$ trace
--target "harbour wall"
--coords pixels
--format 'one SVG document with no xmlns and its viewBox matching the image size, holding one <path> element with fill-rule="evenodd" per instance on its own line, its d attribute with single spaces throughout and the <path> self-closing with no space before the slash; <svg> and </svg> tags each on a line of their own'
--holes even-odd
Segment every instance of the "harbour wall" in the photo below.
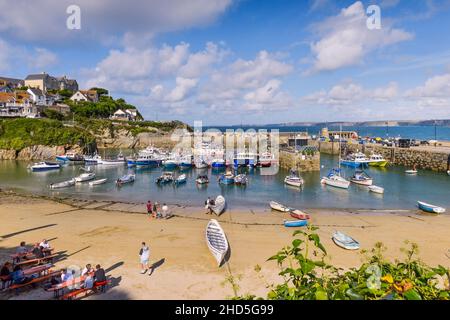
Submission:
<svg viewBox="0 0 450 320">
<path fill-rule="evenodd" d="M 339 142 L 319 141 L 309 141 L 309 144 L 313 146 L 316 146 L 320 152 L 321 153 L 333 155 L 338 155 L 339 153 Z"/>
<path fill-rule="evenodd" d="M 450 152 L 421 150 L 410 148 L 385 147 L 374 144 L 367 144 L 363 145 L 359 144 L 348 144 L 342 148 L 343 153 L 362 152 L 368 156 L 373 153 L 381 154 L 382 156 L 392 164 L 405 166 L 406 167 L 411 167 L 415 165 L 418 169 L 430 170 L 440 172 L 446 172 L 449 168 Z"/>
<path fill-rule="evenodd" d="M 320 153 L 316 152 L 313 154 L 304 154 L 288 150 L 279 150 L 279 163 L 281 167 L 288 170 L 293 169 L 302 172 L 320 171 Z"/>
<path fill-rule="evenodd" d="M 67 147 L 65 146 L 50 146 L 36 145 L 34 146 L 27 147 L 21 150 L 7 149 L 0 149 L 0 160 L 54 160 L 57 155 L 64 154 L 68 151 L 72 151 L 78 153 L 83 153 L 83 148 L 76 146 Z"/>
</svg>

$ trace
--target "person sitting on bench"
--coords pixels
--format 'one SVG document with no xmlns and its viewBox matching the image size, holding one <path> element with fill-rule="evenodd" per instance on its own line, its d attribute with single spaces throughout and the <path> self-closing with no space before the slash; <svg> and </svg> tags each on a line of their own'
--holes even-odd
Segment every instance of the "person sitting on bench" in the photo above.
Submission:
<svg viewBox="0 0 450 320">
<path fill-rule="evenodd" d="M 32 253 L 35 257 L 36 258 L 43 258 L 44 256 L 43 248 L 41 247 L 39 243 L 36 243 L 32 251 Z"/>
<path fill-rule="evenodd" d="M 0 276 L 9 276 L 11 273 L 11 263 L 9 262 L 5 262 L 0 272 Z"/>
<path fill-rule="evenodd" d="M 82 270 L 81 275 L 82 276 L 86 275 L 90 273 L 93 273 L 94 271 L 94 270 L 91 265 L 92 264 L 87 264 L 85 268 Z"/>
<path fill-rule="evenodd" d="M 73 275 L 71 271 L 66 269 L 63 269 L 61 273 L 61 281 L 64 282 L 68 281 L 73 279 Z"/>
<path fill-rule="evenodd" d="M 29 282 L 35 278 L 37 277 L 34 275 L 29 276 L 31 277 L 26 277 L 21 267 L 20 266 L 16 266 L 14 269 L 14 271 L 11 276 L 14 284 L 24 284 Z"/>
<path fill-rule="evenodd" d="M 44 255 L 48 255 L 50 254 L 50 250 L 51 248 L 49 242 L 48 244 L 48 240 L 44 239 L 43 240 L 39 245 L 42 249 L 42 253 L 43 251 Z"/>
<path fill-rule="evenodd" d="M 90 289 L 93 288 L 94 284 L 94 279 L 91 273 L 86 273 L 86 278 L 83 285 L 82 284 L 82 288 L 86 289 Z"/>
<path fill-rule="evenodd" d="M 105 272 L 103 268 L 98 264 L 96 266 L 96 270 L 94 274 L 94 286 L 98 285 L 101 283 L 106 283 L 107 280 Z M 104 288 L 104 286 L 102 286 L 102 292 Z"/>
<path fill-rule="evenodd" d="M 20 255 L 24 255 L 29 251 L 27 247 L 26 248 L 26 243 L 23 241 L 21 241 L 19 246 L 16 250 L 16 254 Z"/>
</svg>

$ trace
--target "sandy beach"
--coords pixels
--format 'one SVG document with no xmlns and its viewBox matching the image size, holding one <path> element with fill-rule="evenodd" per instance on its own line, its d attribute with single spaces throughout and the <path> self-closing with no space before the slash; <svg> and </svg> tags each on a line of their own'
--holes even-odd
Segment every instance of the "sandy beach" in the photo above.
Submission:
<svg viewBox="0 0 450 320">
<path fill-rule="evenodd" d="M 64 258 L 54 264 L 56 268 L 100 263 L 112 278 L 112 287 L 105 294 L 92 296 L 88 299 L 222 299 L 231 297 L 233 293 L 230 284 L 223 284 L 230 271 L 239 278 L 240 294 L 251 293 L 265 297 L 267 284 L 278 280 L 278 268 L 274 262 L 266 262 L 267 258 L 292 241 L 292 234 L 295 229 L 287 229 L 281 225 L 287 214 L 272 212 L 268 209 L 257 211 L 228 211 L 218 219 L 227 235 L 231 250 L 230 264 L 219 269 L 205 243 L 204 234 L 206 223 L 212 217 L 204 214 L 204 208 L 190 208 L 176 207 L 171 209 L 176 216 L 168 220 L 149 219 L 144 213 L 145 206 L 138 204 L 127 204 L 67 201 L 63 203 L 50 200 L 2 192 L 0 196 L 0 262 L 6 261 L 21 241 L 31 244 L 44 238 L 48 239 L 57 252 L 62 252 Z M 318 231 L 329 253 L 328 258 L 334 265 L 345 268 L 360 266 L 362 254 L 343 250 L 334 245 L 330 237 L 334 230 L 340 230 L 359 240 L 363 249 L 371 249 L 376 242 L 381 241 L 388 247 L 386 256 L 391 259 L 403 257 L 400 251 L 405 239 L 418 243 L 422 260 L 428 264 L 450 266 L 450 216 L 446 214 L 439 216 L 424 215 L 416 211 L 391 211 L 336 210 L 310 209 L 312 223 L 320 227 Z M 138 251 L 143 240 L 150 245 L 151 261 L 156 266 L 150 276 L 140 274 Z M 37 287 L 19 295 L 0 293 L 0 299 L 51 299 L 52 295 Z M 259 274 L 253 270 L 257 264 L 263 269 Z"/>
</svg>

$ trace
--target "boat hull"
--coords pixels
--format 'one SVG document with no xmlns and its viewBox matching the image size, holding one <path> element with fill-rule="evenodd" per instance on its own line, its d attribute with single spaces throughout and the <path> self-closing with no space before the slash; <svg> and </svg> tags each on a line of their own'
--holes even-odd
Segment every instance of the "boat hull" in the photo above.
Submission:
<svg viewBox="0 0 450 320">
<path fill-rule="evenodd" d="M 224 232 L 217 220 L 211 219 L 206 228 L 205 236 L 206 238 L 207 246 L 217 262 L 217 265 L 220 267 L 223 263 L 229 250 L 228 241 Z"/>
<path fill-rule="evenodd" d="M 370 163 L 369 161 L 369 166 L 380 167 L 386 167 L 388 163 L 388 161 L 371 161 Z"/>
<path fill-rule="evenodd" d="M 274 201 L 271 201 L 270 203 L 270 207 L 274 210 L 282 212 L 289 212 L 291 209 L 281 204 Z"/>
<path fill-rule="evenodd" d="M 348 189 L 350 184 L 351 183 L 347 181 L 347 182 L 336 180 L 330 179 L 326 177 L 324 177 L 321 182 L 323 184 L 334 187 L 342 189 Z"/>
<path fill-rule="evenodd" d="M 419 209 L 420 209 L 423 211 L 430 213 L 438 214 L 445 213 L 446 210 L 444 208 L 436 206 L 426 203 L 419 201 L 417 203 Z"/>
<path fill-rule="evenodd" d="M 308 222 L 307 220 L 297 220 L 293 221 L 285 221 L 284 224 L 285 227 L 300 227 L 307 226 Z"/>
<path fill-rule="evenodd" d="M 354 168 L 358 168 L 363 167 L 367 165 L 367 163 L 361 162 L 357 162 L 351 161 L 341 160 L 341 165 L 342 165 Z"/>
<path fill-rule="evenodd" d="M 373 183 L 373 179 L 362 180 L 352 179 L 351 178 L 351 182 L 355 184 L 366 186 L 371 186 Z"/>
</svg>

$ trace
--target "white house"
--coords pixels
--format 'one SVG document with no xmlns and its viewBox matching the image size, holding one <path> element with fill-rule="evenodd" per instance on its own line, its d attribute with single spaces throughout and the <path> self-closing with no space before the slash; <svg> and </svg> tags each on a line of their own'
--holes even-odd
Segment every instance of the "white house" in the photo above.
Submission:
<svg viewBox="0 0 450 320">
<path fill-rule="evenodd" d="M 45 105 L 46 103 L 46 98 L 42 90 L 35 88 L 29 88 L 27 91 L 27 92 L 30 96 L 32 102 L 37 105 Z"/>
<path fill-rule="evenodd" d="M 116 120 L 125 120 L 125 121 L 129 120 L 129 114 L 120 109 L 119 108 L 111 117 L 111 119 Z"/>
<path fill-rule="evenodd" d="M 98 96 L 97 91 L 93 90 L 79 90 L 69 98 L 73 101 L 76 102 L 87 101 L 94 102 L 98 102 Z"/>
<path fill-rule="evenodd" d="M 125 112 L 126 114 L 127 112 L 129 120 L 134 121 L 136 120 L 137 116 L 137 110 L 135 109 L 129 109 L 125 110 Z"/>
</svg>

